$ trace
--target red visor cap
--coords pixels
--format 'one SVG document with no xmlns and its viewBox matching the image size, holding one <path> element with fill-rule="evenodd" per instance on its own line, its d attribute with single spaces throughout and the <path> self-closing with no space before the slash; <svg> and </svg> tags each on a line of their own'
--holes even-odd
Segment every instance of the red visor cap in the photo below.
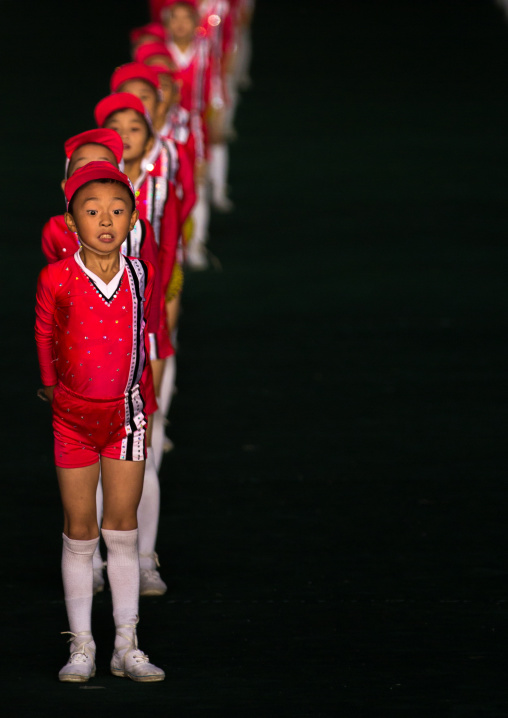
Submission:
<svg viewBox="0 0 508 718">
<path fill-rule="evenodd" d="M 135 203 L 135 196 L 133 187 L 127 175 L 121 172 L 108 162 L 102 161 L 93 161 L 75 171 L 73 175 L 66 182 L 64 191 L 68 204 L 78 189 L 89 182 L 104 179 L 111 179 L 122 183 L 129 191 Z"/>
<path fill-rule="evenodd" d="M 131 31 L 130 36 L 130 40 L 132 44 L 136 43 L 140 38 L 146 35 L 150 35 L 158 38 L 162 41 L 166 40 L 165 39 L 165 31 L 163 27 L 160 23 L 153 22 L 148 24 L 141 27 L 135 28 Z"/>
<path fill-rule="evenodd" d="M 163 8 L 168 8 L 178 3 L 179 4 L 186 4 L 193 8 L 196 12 L 197 10 L 197 0 L 166 0 L 164 3 Z"/>
<path fill-rule="evenodd" d="M 169 58 L 173 63 L 173 59 L 165 44 L 161 43 L 152 42 L 140 45 L 136 50 L 134 56 L 135 61 L 139 63 L 143 63 L 152 56 L 163 56 Z"/>
<path fill-rule="evenodd" d="M 141 99 L 130 93 L 122 92 L 112 94 L 102 99 L 96 106 L 94 112 L 95 119 L 98 126 L 102 127 L 109 116 L 116 111 L 128 109 L 132 109 L 138 112 L 149 122 L 148 117 Z"/>
<path fill-rule="evenodd" d="M 114 72 L 110 81 L 110 88 L 111 92 L 116 92 L 121 85 L 130 80 L 142 80 L 152 85 L 157 91 L 159 88 L 159 81 L 156 73 L 149 67 L 138 62 L 131 62 L 118 67 Z"/>
<path fill-rule="evenodd" d="M 123 152 L 123 143 L 119 135 L 116 131 L 109 129 L 104 129 L 100 128 L 87 131 L 74 136 L 68 139 L 64 144 L 64 148 L 67 159 L 69 160 L 74 152 L 80 147 L 86 144 L 97 144 L 105 146 L 113 152 L 118 164 L 122 160 Z"/>
</svg>

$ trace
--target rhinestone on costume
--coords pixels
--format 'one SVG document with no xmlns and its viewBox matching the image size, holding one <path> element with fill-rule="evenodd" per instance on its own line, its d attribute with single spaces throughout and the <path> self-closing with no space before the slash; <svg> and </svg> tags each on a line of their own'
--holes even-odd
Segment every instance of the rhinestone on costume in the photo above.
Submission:
<svg viewBox="0 0 508 718">
<path fill-rule="evenodd" d="M 217 27 L 221 22 L 221 19 L 219 15 L 213 14 L 209 16 L 208 20 L 208 24 L 213 27 Z"/>
</svg>

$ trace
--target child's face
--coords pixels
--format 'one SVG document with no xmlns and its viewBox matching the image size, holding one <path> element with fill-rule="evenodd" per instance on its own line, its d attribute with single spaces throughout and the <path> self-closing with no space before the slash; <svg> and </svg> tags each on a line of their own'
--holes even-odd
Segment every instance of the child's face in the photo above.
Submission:
<svg viewBox="0 0 508 718">
<path fill-rule="evenodd" d="M 173 94 L 173 82 L 170 76 L 160 73 L 159 78 L 162 95 L 162 100 L 160 104 L 162 106 L 161 110 L 162 110 L 166 113 L 174 100 Z"/>
<path fill-rule="evenodd" d="M 131 93 L 140 99 L 149 115 L 152 120 L 155 116 L 157 107 L 159 100 L 157 92 L 154 87 L 142 80 L 134 79 L 124 83 L 119 87 L 119 91 Z"/>
<path fill-rule="evenodd" d="M 169 11 L 165 24 L 165 28 L 174 42 L 191 42 L 194 37 L 196 26 L 196 22 L 194 14 L 191 8 L 183 5 L 177 5 Z"/>
<path fill-rule="evenodd" d="M 82 243 L 87 248 L 100 255 L 108 255 L 117 251 L 136 222 L 138 217 L 137 210 L 132 211 L 132 199 L 126 187 L 118 182 L 105 183 L 97 182 L 90 182 L 77 191 L 72 201 L 72 214 L 66 213 L 65 220 L 70 230 L 77 233 Z"/>
<path fill-rule="evenodd" d="M 149 66 L 157 65 L 165 67 L 174 72 L 177 68 L 175 64 L 171 58 L 165 55 L 153 55 L 146 59 L 145 64 Z"/>
<path fill-rule="evenodd" d="M 127 109 L 113 113 L 106 121 L 105 127 L 115 130 L 121 136 L 124 146 L 123 160 L 128 162 L 142 158 L 149 149 L 152 142 L 147 130 L 146 123 L 139 113 L 132 109 Z"/>
<path fill-rule="evenodd" d="M 111 150 L 103 145 L 90 143 L 83 145 L 75 150 L 71 156 L 68 168 L 67 175 L 69 177 L 78 169 L 92 161 L 106 161 L 112 164 L 118 169 L 118 164 L 114 154 Z"/>
</svg>

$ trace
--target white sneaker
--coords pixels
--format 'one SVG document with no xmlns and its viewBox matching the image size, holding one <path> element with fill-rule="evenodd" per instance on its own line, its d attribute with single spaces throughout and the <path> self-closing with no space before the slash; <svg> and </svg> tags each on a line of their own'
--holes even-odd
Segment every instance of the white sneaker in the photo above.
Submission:
<svg viewBox="0 0 508 718">
<path fill-rule="evenodd" d="M 212 206 L 218 211 L 224 213 L 231 213 L 234 209 L 234 203 L 226 195 L 217 196 L 212 198 Z"/>
<path fill-rule="evenodd" d="M 94 677 L 96 672 L 95 661 L 95 655 L 96 649 L 92 636 L 87 632 L 79 633 L 75 634 L 71 632 L 63 632 L 68 633 L 73 637 L 69 640 L 75 648 L 71 653 L 68 661 L 64 667 L 59 671 L 59 680 L 62 682 L 78 682 L 83 683 L 88 681 L 90 677 Z M 80 637 L 85 637 L 89 639 L 80 643 Z"/>
<path fill-rule="evenodd" d="M 140 568 L 140 596 L 160 596 L 165 594 L 167 590 L 167 586 L 161 578 L 158 569 L 146 569 Z"/>
<path fill-rule="evenodd" d="M 161 578 L 158 569 L 160 565 L 157 552 L 150 554 L 140 554 L 140 564 L 145 564 L 140 566 L 140 596 L 157 596 L 164 595 L 167 590 L 167 586 Z"/>
<path fill-rule="evenodd" d="M 167 453 L 171 452 L 174 448 L 174 444 L 170 438 L 165 434 L 164 436 L 163 443 L 163 453 Z"/>
<path fill-rule="evenodd" d="M 114 650 L 110 666 L 112 674 L 119 677 L 128 677 L 137 682 L 155 682 L 165 680 L 165 674 L 163 670 L 150 663 L 147 655 L 138 649 L 137 642 L 136 625 L 124 625 L 117 628 L 129 629 L 129 633 L 123 633 L 117 630 L 117 634 L 126 640 L 126 645 Z"/>
<path fill-rule="evenodd" d="M 103 567 L 98 568 L 93 568 L 93 595 L 104 591 L 105 581 L 103 573 Z"/>
<path fill-rule="evenodd" d="M 185 260 L 188 267 L 194 270 L 204 270 L 208 268 L 209 264 L 206 250 L 202 244 L 198 244 L 193 247 L 191 243 L 187 251 Z"/>
</svg>

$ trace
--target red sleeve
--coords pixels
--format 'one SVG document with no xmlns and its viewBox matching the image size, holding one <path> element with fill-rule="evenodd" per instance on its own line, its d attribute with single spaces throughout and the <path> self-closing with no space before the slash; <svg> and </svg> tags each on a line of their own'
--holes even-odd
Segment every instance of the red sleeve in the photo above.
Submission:
<svg viewBox="0 0 508 718">
<path fill-rule="evenodd" d="M 42 382 L 44 386 L 54 386 L 57 382 L 57 375 L 54 363 L 54 351 L 53 338 L 54 318 L 56 307 L 55 287 L 56 283 L 51 279 L 49 267 L 45 267 L 40 274 L 38 280 L 36 299 L 36 310 L 35 337 Z"/>
<path fill-rule="evenodd" d="M 177 181 L 181 185 L 183 192 L 183 196 L 180 209 L 180 221 L 182 225 L 190 213 L 196 201 L 196 195 L 194 175 L 194 166 L 190 159 L 186 146 L 175 142 L 179 159 L 179 168 L 176 175 Z"/>
<path fill-rule="evenodd" d="M 192 167 L 194 167 L 196 162 L 196 153 L 195 140 L 194 136 L 190 130 L 188 139 L 184 146 L 189 158 Z"/>
<path fill-rule="evenodd" d="M 233 16 L 231 11 L 229 11 L 224 19 L 223 25 L 222 48 L 223 55 L 227 55 L 228 53 L 232 51 L 234 42 L 234 35 Z"/>
<path fill-rule="evenodd" d="M 53 240 L 53 235 L 51 230 L 52 226 L 52 220 L 50 219 L 44 226 L 42 232 L 42 251 L 49 265 L 57 261 L 61 258 L 56 251 L 55 244 Z"/>
<path fill-rule="evenodd" d="M 178 239 L 180 231 L 179 210 L 179 203 L 173 183 L 168 183 L 168 197 L 165 203 L 163 216 L 161 221 L 160 234 L 160 240 L 158 256 L 158 265 L 160 272 L 162 296 L 165 296 L 166 290 L 172 275 L 173 268 L 175 261 Z"/>
<path fill-rule="evenodd" d="M 145 234 L 144 240 L 140 252 L 140 258 L 154 267 L 154 285 L 152 295 L 152 310 L 149 317 L 147 325 L 149 333 L 157 333 L 160 324 L 159 309 L 161 305 L 161 288 L 160 273 L 158 267 L 158 249 L 151 224 L 145 220 L 138 220 L 144 224 Z"/>
<path fill-rule="evenodd" d="M 203 89 L 204 111 L 208 108 L 211 102 L 211 85 L 212 65 L 211 56 L 208 56 L 206 66 L 204 70 L 203 85 Z"/>
<path fill-rule="evenodd" d="M 166 3 L 166 0 L 149 0 L 150 16 L 153 21 L 160 22 L 162 9 Z"/>
<path fill-rule="evenodd" d="M 145 262 L 148 270 L 144 298 L 145 301 L 144 306 L 144 312 L 146 320 L 145 334 L 148 335 L 148 326 L 150 318 L 150 314 L 152 310 L 152 302 L 154 285 L 155 269 L 153 265 L 149 262 Z"/>
</svg>

